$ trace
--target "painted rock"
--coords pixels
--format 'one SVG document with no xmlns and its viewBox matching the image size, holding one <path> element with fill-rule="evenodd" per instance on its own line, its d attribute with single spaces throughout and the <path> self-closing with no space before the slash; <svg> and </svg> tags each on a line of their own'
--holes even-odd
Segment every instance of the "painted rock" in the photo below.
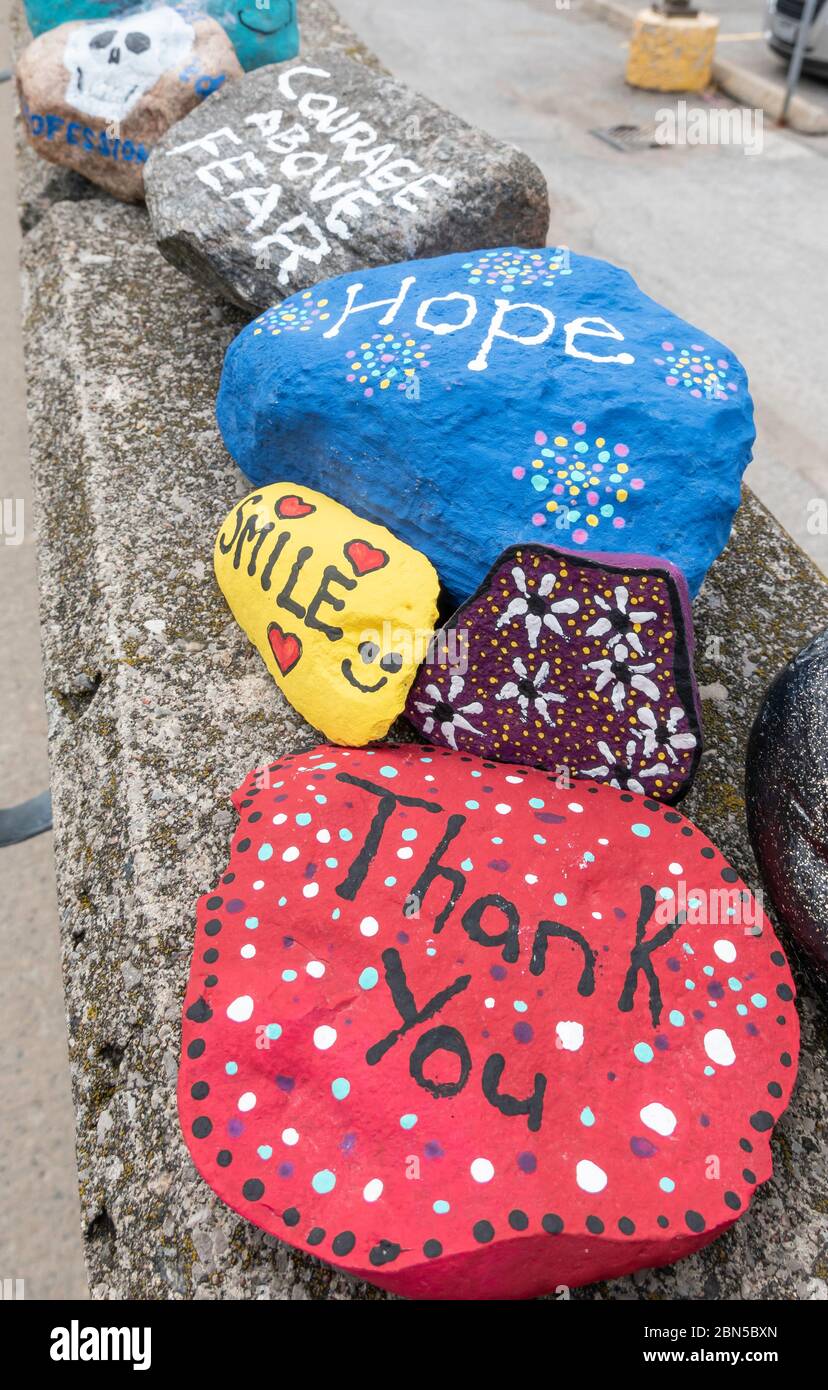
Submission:
<svg viewBox="0 0 828 1390">
<path fill-rule="evenodd" d="M 253 74 L 219 94 L 207 111 L 192 114 L 161 144 L 147 171 L 148 206 L 159 248 L 174 265 L 253 313 L 327 276 L 387 262 L 404 250 L 409 256 L 424 256 L 512 238 L 525 243 L 545 239 L 549 217 L 548 194 L 542 174 L 526 155 L 481 133 L 401 84 L 333 51 L 308 54 L 281 70 Z"/>
<path fill-rule="evenodd" d="M 182 1129 L 199 1172 L 231 1208 L 296 1247 L 402 1295 L 463 1299 L 527 1297 L 676 1260 L 721 1234 L 747 1207 L 757 1184 L 771 1176 L 770 1134 L 793 1089 L 799 1030 L 791 975 L 769 923 L 720 853 L 683 817 L 651 800 L 592 783 L 564 792 L 539 771 L 517 771 L 446 750 L 408 745 L 370 750 L 316 749 L 255 771 L 233 798 L 240 817 L 227 871 L 200 902 L 191 974 L 185 997 L 179 1099 Z"/>
<path fill-rule="evenodd" d="M 222 25 L 232 42 L 241 65 L 247 70 L 293 58 L 299 49 L 299 34 L 295 0 L 256 0 L 230 5 L 227 0 L 201 0 L 197 3 L 185 0 L 176 7 L 191 18 L 207 14 Z M 99 19 L 111 21 L 151 6 L 137 5 L 131 0 L 63 0 L 58 5 L 52 0 L 25 0 L 26 13 L 33 33 L 37 35 L 65 21 Z"/>
<path fill-rule="evenodd" d="M 317 487 L 336 469 L 338 498 L 395 531 L 431 558 L 445 586 L 459 603 L 478 588 L 498 554 L 514 543 L 550 540 L 578 550 L 643 554 L 670 560 L 684 572 L 693 595 L 728 537 L 755 431 L 744 371 L 729 351 L 645 296 L 627 273 L 606 263 L 560 250 L 526 251 L 514 248 L 391 266 L 329 281 L 268 311 L 243 331 L 227 351 L 217 415 L 227 446 L 247 476 L 259 484 L 283 473 Z"/>
<path fill-rule="evenodd" d="M 62 24 L 33 40 L 17 63 L 17 82 L 26 135 L 37 153 L 52 163 L 71 167 L 119 198 L 129 201 L 142 200 L 144 172 L 150 149 L 166 130 L 241 69 L 226 34 L 214 20 L 202 17 L 190 22 L 177 8 L 163 7 L 110 20 Z"/>
<path fill-rule="evenodd" d="M 436 638 L 410 692 L 406 712 L 413 725 L 430 740 L 466 752 L 554 771 L 564 784 L 570 776 L 586 776 L 667 802 L 675 802 L 689 790 L 701 753 L 700 704 L 692 665 L 693 627 L 687 584 L 675 567 L 643 557 L 582 554 L 530 543 L 502 554 L 478 593 L 463 606 Z"/>
<path fill-rule="evenodd" d="M 362 744 L 382 737 L 405 705 L 406 695 L 431 638 L 437 615 L 438 578 L 428 560 L 381 527 L 371 524 L 324 495 L 283 482 L 246 497 L 227 516 L 218 534 L 214 555 L 215 572 L 230 609 L 259 652 L 281 691 L 299 713 L 335 743 Z"/>
<path fill-rule="evenodd" d="M 776 677 L 765 697 L 754 724 L 748 745 L 746 786 L 748 829 L 758 865 L 777 916 L 827 976 L 828 972 L 828 630 L 812 640 Z"/>
</svg>

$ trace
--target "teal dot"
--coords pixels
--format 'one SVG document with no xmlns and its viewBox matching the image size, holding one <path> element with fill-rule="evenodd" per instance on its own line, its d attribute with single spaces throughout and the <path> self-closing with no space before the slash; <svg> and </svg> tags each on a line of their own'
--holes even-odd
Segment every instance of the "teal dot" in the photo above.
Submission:
<svg viewBox="0 0 828 1390">
<path fill-rule="evenodd" d="M 324 762 L 319 764 L 319 770 L 333 770 L 336 766 L 336 762 Z"/>
<path fill-rule="evenodd" d="M 411 1130 L 417 1123 L 418 1118 L 416 1114 L 407 1113 L 401 1116 L 400 1119 L 400 1126 L 405 1130 Z"/>
<path fill-rule="evenodd" d="M 694 954 L 693 948 L 687 943 L 683 943 L 683 947 L 682 948 L 687 955 L 693 956 Z M 690 900 L 691 904 L 698 906 L 698 900 Z"/>
<path fill-rule="evenodd" d="M 285 969 L 282 973 L 282 980 L 289 983 L 295 981 L 297 978 L 297 971 L 292 969 Z"/>
<path fill-rule="evenodd" d="M 266 862 L 272 857 L 273 849 L 271 845 L 266 843 L 261 846 L 258 851 L 258 859 L 261 861 Z"/>
<path fill-rule="evenodd" d="M 437 1214 L 445 1214 L 449 1212 L 450 1208 L 449 1202 L 439 1199 L 433 1203 L 433 1211 Z"/>
<path fill-rule="evenodd" d="M 707 1076 L 713 1076 L 715 1073 L 715 1069 L 711 1066 L 707 1065 L 704 1069 L 704 1074 Z"/>
<path fill-rule="evenodd" d="M 483 775 L 481 771 L 477 770 L 473 770 L 471 774 L 472 778 L 479 778 Z"/>
<path fill-rule="evenodd" d="M 589 446 L 585 441 L 580 441 L 574 445 L 574 451 L 580 454 L 588 452 Z"/>
<path fill-rule="evenodd" d="M 479 802 L 475 800 L 467 800 L 465 803 L 466 808 L 472 810 L 479 809 Z"/>
<path fill-rule="evenodd" d="M 553 896 L 554 903 L 559 906 L 565 906 L 567 903 L 567 897 L 565 893 L 561 892 L 556 892 Z"/>
<path fill-rule="evenodd" d="M 603 449 L 599 452 L 597 456 L 598 460 L 602 463 L 608 462 L 611 456 L 608 450 Z"/>
<path fill-rule="evenodd" d="M 536 833 L 533 837 L 534 842 L 542 845 L 546 845 L 546 841 L 545 837 L 541 835 Z"/>
<path fill-rule="evenodd" d="M 685 982 L 685 988 L 689 990 L 695 990 L 696 986 L 694 982 L 688 979 Z"/>
<path fill-rule="evenodd" d="M 272 1147 L 269 1145 L 260 1145 L 257 1149 L 258 1156 L 263 1160 L 268 1160 L 272 1157 L 273 1151 Z"/>
<path fill-rule="evenodd" d="M 740 1003 L 736 1007 L 737 1014 L 744 1016 L 748 1013 L 748 1009 L 746 1005 Z"/>
<path fill-rule="evenodd" d="M 466 858 L 461 864 L 461 868 L 466 872 L 471 872 L 473 869 L 473 863 L 470 858 Z"/>
<path fill-rule="evenodd" d="M 313 1175 L 312 1182 L 313 1189 L 320 1195 L 324 1195 L 332 1191 L 336 1184 L 336 1177 L 332 1171 L 327 1169 L 319 1171 Z"/>
<path fill-rule="evenodd" d="M 337 907 L 331 912 L 332 920 L 337 921 L 341 915 L 341 909 Z"/>
<path fill-rule="evenodd" d="M 305 812 L 301 813 L 298 813 L 295 818 L 297 826 L 307 826 L 312 820 L 310 813 Z"/>
<path fill-rule="evenodd" d="M 319 805 L 323 805 L 327 804 L 327 797 L 321 793 L 316 795 L 314 799 Z"/>
<path fill-rule="evenodd" d="M 388 876 L 384 881 L 384 885 L 387 887 L 393 887 L 396 885 L 397 881 L 396 877 L 392 876 Z"/>
<path fill-rule="evenodd" d="M 395 778 L 398 774 L 398 769 L 390 765 L 385 765 L 379 768 L 380 775 L 386 778 L 391 779 Z"/>
<path fill-rule="evenodd" d="M 672 1193 L 675 1189 L 675 1181 L 667 1177 L 662 1177 L 659 1181 L 659 1188 L 666 1193 Z"/>
<path fill-rule="evenodd" d="M 590 863 L 595 861 L 595 857 L 592 852 L 586 851 L 583 856 L 584 861 Z"/>
<path fill-rule="evenodd" d="M 238 1070 L 238 1065 L 235 1061 L 230 1061 L 225 1064 L 225 1070 L 226 1074 L 232 1076 L 237 1074 Z"/>
<path fill-rule="evenodd" d="M 516 1012 L 523 1013 L 528 1010 L 528 1006 L 526 1002 L 522 1000 L 515 1000 L 513 1006 Z"/>
<path fill-rule="evenodd" d="M 491 843 L 499 845 L 503 843 L 502 837 L 496 836 L 491 837 Z"/>
<path fill-rule="evenodd" d="M 613 515 L 614 511 L 614 508 L 612 504 L 606 503 L 600 507 L 600 514 L 605 517 L 609 517 Z"/>
<path fill-rule="evenodd" d="M 278 907 L 284 907 L 287 903 L 287 899 L 284 895 L 278 899 Z"/>
<path fill-rule="evenodd" d="M 741 992 L 742 988 L 743 988 L 742 983 L 737 977 L 729 977 L 728 982 L 729 989 L 734 992 Z"/>
<path fill-rule="evenodd" d="M 378 982 L 379 977 L 377 970 L 373 967 L 366 967 L 359 976 L 358 981 L 361 988 L 365 990 L 369 990 L 374 988 Z"/>
<path fill-rule="evenodd" d="M 633 834 L 641 838 L 647 838 L 651 835 L 651 830 L 650 826 L 644 823 L 634 823 L 631 828 Z"/>
<path fill-rule="evenodd" d="M 331 1084 L 331 1090 L 335 1099 L 339 1101 L 346 1099 L 350 1092 L 351 1087 L 349 1081 L 343 1077 L 337 1077 Z"/>
<path fill-rule="evenodd" d="M 338 867 L 338 860 L 334 857 L 327 857 L 325 860 L 325 865 L 329 868 L 334 869 Z"/>
<path fill-rule="evenodd" d="M 767 1004 L 767 998 L 760 993 L 756 993 L 751 996 L 751 1003 L 757 1008 L 765 1008 Z"/>
<path fill-rule="evenodd" d="M 257 928 L 259 924 L 259 920 L 258 917 L 252 916 L 245 919 L 245 926 L 252 930 Z"/>
<path fill-rule="evenodd" d="M 404 829 L 402 832 L 402 839 L 406 841 L 412 841 L 417 839 L 418 835 L 418 830 L 409 827 Z"/>
<path fill-rule="evenodd" d="M 432 946 L 426 948 L 426 954 L 432 957 L 436 955 L 436 948 Z"/>
<path fill-rule="evenodd" d="M 685 1017 L 678 1009 L 673 1009 L 669 1015 L 669 1021 L 673 1026 L 680 1027 L 684 1025 L 685 1021 Z"/>
<path fill-rule="evenodd" d="M 542 492 L 546 490 L 548 486 L 548 479 L 537 473 L 533 475 L 531 482 L 534 489 L 539 492 Z"/>
<path fill-rule="evenodd" d="M 344 841 L 350 841 L 353 837 L 352 833 L 348 828 L 343 828 L 339 830 L 339 838 Z"/>
<path fill-rule="evenodd" d="M 653 1050 L 647 1043 L 640 1042 L 635 1045 L 633 1049 L 635 1057 L 641 1062 L 646 1064 L 652 1061 L 654 1054 Z"/>
<path fill-rule="evenodd" d="M 583 1125 L 590 1127 L 594 1125 L 595 1119 L 593 1112 L 589 1107 L 585 1107 L 581 1112 L 580 1116 L 580 1120 Z"/>
<path fill-rule="evenodd" d="M 714 974 L 714 967 L 709 965 L 703 967 L 703 971 L 706 975 L 711 976 Z"/>
<path fill-rule="evenodd" d="M 670 887 L 666 886 L 659 889 L 659 897 L 666 900 L 672 899 L 675 895 L 674 890 Z"/>
<path fill-rule="evenodd" d="M 266 1026 L 265 1033 L 270 1040 L 278 1040 L 282 1034 L 282 1027 L 277 1023 L 271 1023 Z"/>
</svg>

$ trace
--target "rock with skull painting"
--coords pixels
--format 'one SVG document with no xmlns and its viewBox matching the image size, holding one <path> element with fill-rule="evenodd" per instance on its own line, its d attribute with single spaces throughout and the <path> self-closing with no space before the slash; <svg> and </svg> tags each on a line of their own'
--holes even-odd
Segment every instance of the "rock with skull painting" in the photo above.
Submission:
<svg viewBox="0 0 828 1390">
<path fill-rule="evenodd" d="M 206 14 L 221 24 L 231 40 L 243 69 L 250 70 L 268 64 L 285 61 L 295 56 L 299 47 L 299 35 L 296 0 L 246 0 L 231 6 L 226 0 L 185 0 L 176 7 L 189 17 Z M 33 33 L 37 35 L 66 21 L 96 19 L 112 20 L 150 7 L 146 5 L 136 5 L 134 0 L 63 0 L 59 5 L 53 0 L 25 0 L 26 13 Z"/>
<path fill-rule="evenodd" d="M 427 559 L 383 528 L 368 522 L 321 493 L 280 482 L 244 498 L 227 516 L 217 536 L 214 558 L 216 577 L 232 612 L 258 650 L 281 691 L 299 713 L 335 743 L 361 745 L 383 737 L 404 706 L 409 687 L 431 639 L 437 615 L 438 577 Z"/>
<path fill-rule="evenodd" d="M 177 8 L 164 6 L 118 19 L 64 24 L 41 35 L 26 48 L 17 65 L 17 82 L 26 135 L 38 154 L 53 163 L 70 167 L 126 202 L 143 199 L 143 170 L 152 147 L 170 127 L 230 78 L 240 76 L 242 70 L 224 31 L 214 20 L 202 16 L 191 21 Z"/>
<path fill-rule="evenodd" d="M 460 751 L 554 771 L 562 781 L 581 775 L 672 804 L 689 790 L 701 753 L 700 705 L 693 670 L 693 624 L 687 585 L 681 572 L 669 564 L 649 557 L 579 553 L 554 547 L 528 544 L 511 548 L 501 556 L 477 593 L 458 611 L 439 635 L 409 694 L 406 715 L 427 738 Z"/>
</svg>

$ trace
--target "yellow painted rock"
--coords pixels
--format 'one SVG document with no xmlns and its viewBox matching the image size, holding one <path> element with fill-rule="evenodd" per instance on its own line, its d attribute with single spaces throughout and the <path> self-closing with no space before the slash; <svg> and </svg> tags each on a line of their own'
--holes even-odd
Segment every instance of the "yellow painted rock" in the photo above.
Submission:
<svg viewBox="0 0 828 1390">
<path fill-rule="evenodd" d="M 234 507 L 219 530 L 214 557 L 217 580 L 234 615 L 257 648 L 276 683 L 296 710 L 332 742 L 358 746 L 382 737 L 403 708 L 416 671 L 425 656 L 437 616 L 438 576 L 425 556 L 325 495 L 288 482 L 261 488 Z"/>
</svg>

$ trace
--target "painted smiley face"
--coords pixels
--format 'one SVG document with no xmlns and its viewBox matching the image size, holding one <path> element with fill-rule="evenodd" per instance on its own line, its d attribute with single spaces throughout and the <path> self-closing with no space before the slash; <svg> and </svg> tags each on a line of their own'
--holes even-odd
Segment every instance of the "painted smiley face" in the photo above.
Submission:
<svg viewBox="0 0 828 1390">
<path fill-rule="evenodd" d="M 403 661 L 402 656 L 394 651 L 384 656 L 379 660 L 379 669 L 389 674 L 381 676 L 379 680 L 373 683 L 364 683 L 356 676 L 351 658 L 345 658 L 341 664 L 342 672 L 348 682 L 356 689 L 363 693 L 376 693 L 388 683 L 388 676 L 396 674 L 402 669 Z M 365 641 L 359 645 L 359 657 L 365 666 L 372 666 L 380 655 L 380 648 L 375 642 Z"/>
<path fill-rule="evenodd" d="M 249 4 L 240 8 L 237 12 L 237 16 L 243 27 L 255 33 L 265 36 L 269 36 L 288 26 L 294 19 L 294 8 L 289 0 L 279 0 L 262 9 Z"/>
</svg>

